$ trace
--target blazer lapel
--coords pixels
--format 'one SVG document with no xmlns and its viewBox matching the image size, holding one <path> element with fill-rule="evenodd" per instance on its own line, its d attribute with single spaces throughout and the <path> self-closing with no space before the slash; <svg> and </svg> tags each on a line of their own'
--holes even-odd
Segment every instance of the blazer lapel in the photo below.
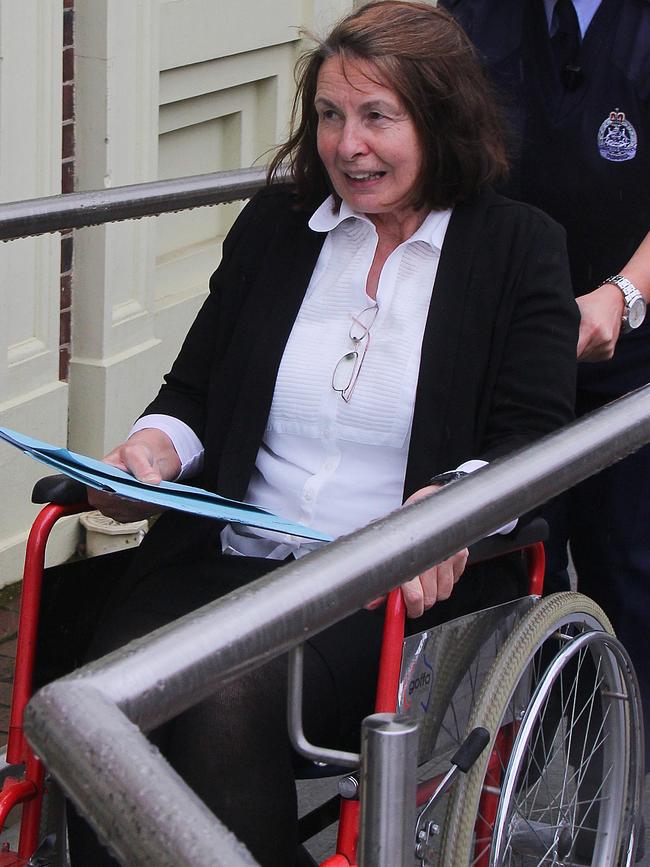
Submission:
<svg viewBox="0 0 650 867">
<path fill-rule="evenodd" d="M 325 235 L 311 231 L 307 224 L 308 217 L 303 212 L 291 212 L 288 225 L 280 226 L 269 254 L 257 269 L 257 275 L 243 315 L 247 317 L 248 357 L 245 369 L 241 371 L 241 385 L 233 414 L 228 437 L 224 445 L 217 489 L 225 496 L 241 497 L 245 493 L 254 465 L 259 445 L 262 440 L 273 396 L 277 374 L 285 347 L 321 250 Z"/>
<path fill-rule="evenodd" d="M 471 277 L 473 261 L 489 199 L 492 194 L 485 192 L 470 202 L 455 206 L 445 237 L 423 339 L 420 368 L 404 490 L 405 498 L 424 485 L 431 476 L 438 472 L 455 468 L 447 466 L 446 447 L 451 434 L 448 428 L 447 419 L 450 403 L 460 397 L 452 392 L 455 367 L 462 362 L 461 331 Z"/>
</svg>

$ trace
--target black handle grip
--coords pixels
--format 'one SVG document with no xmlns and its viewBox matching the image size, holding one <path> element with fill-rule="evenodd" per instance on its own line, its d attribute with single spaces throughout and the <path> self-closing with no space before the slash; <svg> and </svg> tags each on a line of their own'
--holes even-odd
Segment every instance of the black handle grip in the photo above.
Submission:
<svg viewBox="0 0 650 867">
<path fill-rule="evenodd" d="M 468 772 L 490 741 L 490 734 L 488 730 L 482 727 L 477 727 L 471 731 L 454 755 L 451 759 L 451 763 L 459 768 L 464 773 Z"/>
<path fill-rule="evenodd" d="M 74 480 L 63 474 L 57 474 L 44 477 L 37 481 L 32 491 L 32 502 L 36 504 L 52 503 L 58 505 L 71 505 L 85 502 L 87 498 L 86 486 L 79 482 Z"/>
<path fill-rule="evenodd" d="M 499 534 L 486 537 L 470 546 L 468 564 L 476 563 L 491 559 L 523 548 L 537 542 L 544 541 L 548 538 L 549 531 L 547 522 L 542 517 L 536 517 L 524 524 L 518 524 L 514 531 L 506 535 Z"/>
</svg>

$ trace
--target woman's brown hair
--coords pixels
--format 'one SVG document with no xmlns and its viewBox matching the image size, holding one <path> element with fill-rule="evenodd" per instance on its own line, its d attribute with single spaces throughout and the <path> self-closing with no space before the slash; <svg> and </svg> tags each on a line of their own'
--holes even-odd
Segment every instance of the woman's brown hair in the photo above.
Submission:
<svg viewBox="0 0 650 867">
<path fill-rule="evenodd" d="M 329 57 L 340 56 L 344 61 L 365 60 L 375 65 L 381 83 L 397 93 L 414 122 L 423 146 L 424 158 L 418 186 L 420 192 L 413 206 L 434 209 L 448 208 L 476 193 L 482 186 L 505 176 L 508 166 L 501 117 L 473 47 L 461 28 L 445 10 L 425 3 L 402 0 L 374 0 L 341 20 L 326 38 L 301 57 L 296 68 L 297 90 L 293 106 L 290 137 L 278 150 L 269 167 L 268 180 L 272 182 L 284 162 L 288 165 L 301 203 L 315 204 L 333 191 L 317 152 L 317 116 L 314 106 L 318 75 L 322 63 Z"/>
</svg>

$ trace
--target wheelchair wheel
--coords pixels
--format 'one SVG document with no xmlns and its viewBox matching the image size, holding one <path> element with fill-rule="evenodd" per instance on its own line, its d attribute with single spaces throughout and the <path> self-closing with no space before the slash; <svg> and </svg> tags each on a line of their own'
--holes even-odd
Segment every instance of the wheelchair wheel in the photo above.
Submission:
<svg viewBox="0 0 650 867">
<path fill-rule="evenodd" d="M 486 679 L 468 727 L 484 726 L 493 734 L 490 746 L 458 785 L 451 799 L 444 829 L 440 865 L 485 867 L 551 865 L 597 865 L 623 867 L 632 864 L 643 773 L 642 723 L 637 682 L 625 651 L 614 637 L 606 616 L 590 599 L 575 593 L 561 593 L 543 600 L 521 621 L 504 646 Z"/>
</svg>

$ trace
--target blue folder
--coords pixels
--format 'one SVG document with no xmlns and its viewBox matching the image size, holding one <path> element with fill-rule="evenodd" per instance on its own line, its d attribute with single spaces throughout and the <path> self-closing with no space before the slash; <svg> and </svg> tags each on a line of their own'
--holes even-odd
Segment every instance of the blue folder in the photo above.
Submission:
<svg viewBox="0 0 650 867">
<path fill-rule="evenodd" d="M 22 451 L 34 459 L 79 482 L 93 488 L 159 506 L 163 509 L 173 509 L 210 517 L 226 522 L 243 524 L 309 539 L 327 542 L 331 541 L 330 537 L 306 526 L 286 520 L 257 506 L 226 498 L 203 489 L 173 482 L 162 481 L 160 485 L 153 485 L 140 481 L 126 472 L 102 462 L 70 451 L 19 433 L 7 428 L 0 427 L 0 439 Z"/>
</svg>

